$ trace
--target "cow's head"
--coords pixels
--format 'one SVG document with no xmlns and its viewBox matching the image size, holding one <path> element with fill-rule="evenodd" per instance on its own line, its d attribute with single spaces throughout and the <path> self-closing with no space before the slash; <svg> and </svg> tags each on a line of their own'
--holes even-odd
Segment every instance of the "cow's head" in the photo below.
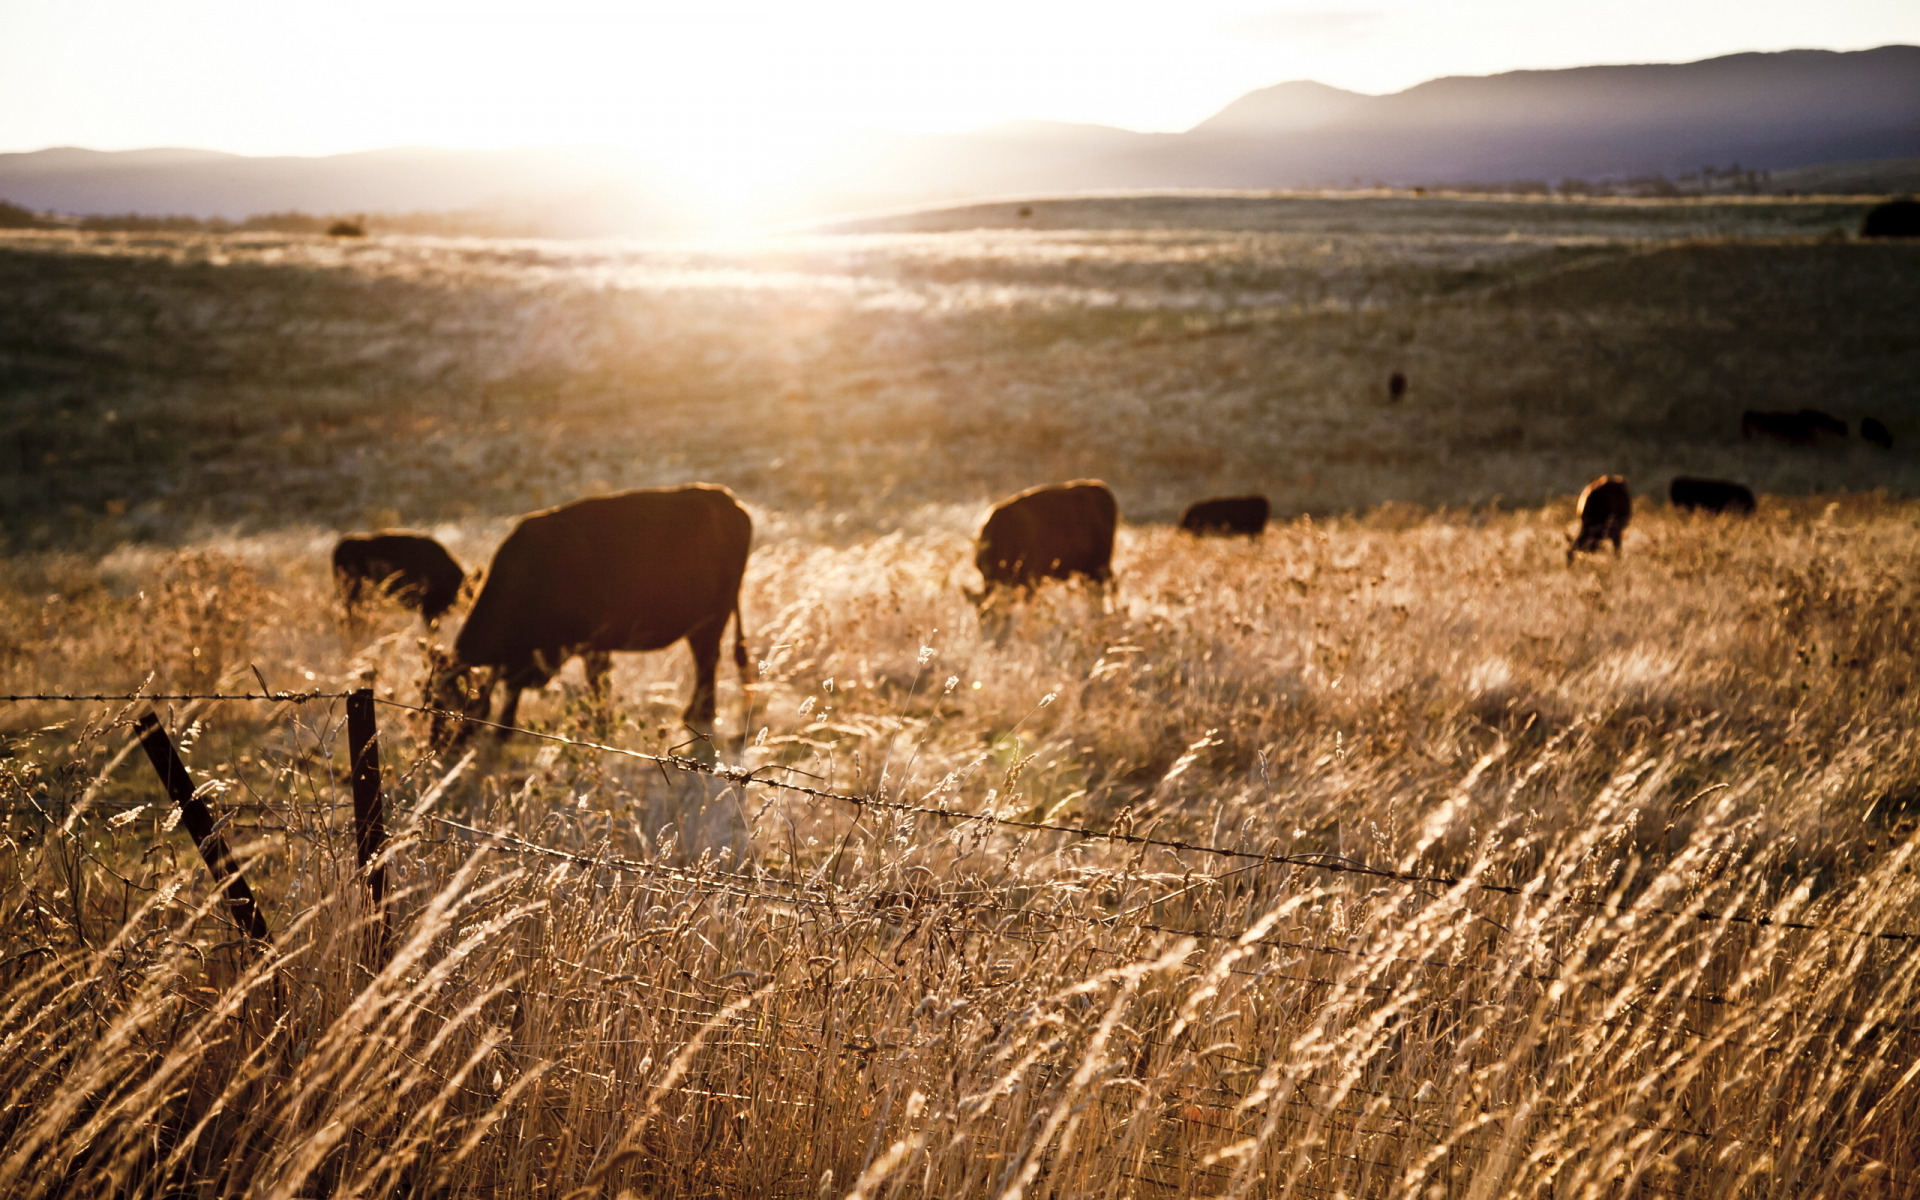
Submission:
<svg viewBox="0 0 1920 1200">
<path fill-rule="evenodd" d="M 461 662 L 453 652 L 438 644 L 422 640 L 427 660 L 421 704 L 430 711 L 429 744 L 437 751 L 463 743 L 476 726 L 464 717 L 485 721 L 489 715 L 493 678 L 485 669 L 477 671 Z"/>
</svg>

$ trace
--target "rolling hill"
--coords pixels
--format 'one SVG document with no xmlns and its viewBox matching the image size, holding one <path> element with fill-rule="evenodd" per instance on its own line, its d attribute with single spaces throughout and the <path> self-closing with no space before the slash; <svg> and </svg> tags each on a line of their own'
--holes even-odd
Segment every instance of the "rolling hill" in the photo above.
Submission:
<svg viewBox="0 0 1920 1200">
<path fill-rule="evenodd" d="M 1808 50 L 1738 54 L 1691 63 L 1600 66 L 1435 79 L 1397 93 L 1371 96 L 1298 80 L 1249 93 L 1184 133 L 1145 133 L 1096 125 L 1024 120 L 965 134 L 882 138 L 854 157 L 815 164 L 815 182 L 778 215 L 799 216 L 986 196 L 1126 189 L 1287 188 L 1619 179 L 1739 167 L 1743 173 L 1797 171 L 1795 189 L 1879 190 L 1912 177 L 1911 163 L 1889 174 L 1873 164 L 1920 157 L 1920 47 L 1899 45 L 1854 52 Z M 241 156 L 186 148 L 107 152 L 63 148 L 0 156 L 0 198 L 38 210 L 87 215 L 134 212 L 234 219 L 271 211 L 387 213 L 482 209 L 511 214 L 528 229 L 577 235 L 674 228 L 696 215 L 665 186 L 614 160 L 546 150 L 470 151 L 400 148 L 316 158 Z"/>
</svg>

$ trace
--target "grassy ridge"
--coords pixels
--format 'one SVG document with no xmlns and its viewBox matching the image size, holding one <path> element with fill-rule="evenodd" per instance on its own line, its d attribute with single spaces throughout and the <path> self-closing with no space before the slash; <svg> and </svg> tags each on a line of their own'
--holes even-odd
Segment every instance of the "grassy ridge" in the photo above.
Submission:
<svg viewBox="0 0 1920 1200">
<path fill-rule="evenodd" d="M 1609 207 L 1434 202 L 1425 222 L 1321 218 L 1326 233 L 1194 229 L 806 236 L 740 249 L 385 240 L 348 248 L 313 239 L 14 235 L 0 254 L 0 361 L 10 405 L 0 440 L 0 526 L 15 547 L 108 546 L 132 536 L 178 541 L 208 527 L 422 522 L 517 513 L 593 489 L 707 477 L 773 510 L 820 510 L 872 530 L 927 502 L 977 504 L 1040 479 L 1091 473 L 1110 480 L 1135 518 L 1164 521 L 1197 493 L 1259 488 L 1288 512 L 1329 512 L 1381 503 L 1537 502 L 1612 468 L 1656 489 L 1674 472 L 1732 475 L 1774 492 L 1913 488 L 1907 456 L 1838 447 L 1816 452 L 1739 443 L 1742 409 L 1815 407 L 1887 421 L 1902 448 L 1920 429 L 1910 409 L 1919 372 L 1911 247 L 1780 239 L 1764 205 L 1723 206 L 1773 237 L 1695 241 L 1695 209 L 1626 208 L 1629 226 Z M 1383 379 L 1400 367 L 1414 380 L 1409 403 L 1389 409 Z M 1797 221 L 1820 206 L 1778 206 Z"/>
</svg>

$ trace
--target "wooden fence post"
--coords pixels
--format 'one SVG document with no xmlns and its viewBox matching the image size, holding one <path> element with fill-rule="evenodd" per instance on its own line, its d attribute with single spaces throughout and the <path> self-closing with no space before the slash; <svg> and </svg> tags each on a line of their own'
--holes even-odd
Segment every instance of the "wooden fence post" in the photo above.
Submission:
<svg viewBox="0 0 1920 1200">
<path fill-rule="evenodd" d="M 372 688 L 360 688 L 350 693 L 347 700 L 348 736 L 351 759 L 351 783 L 354 800 L 357 861 L 365 879 L 376 919 L 376 970 L 384 968 L 391 954 L 391 930 L 387 896 L 386 864 L 380 860 L 386 845 L 378 738 Z"/>
<path fill-rule="evenodd" d="M 224 880 L 227 900 L 235 921 L 248 936 L 271 946 L 272 940 L 267 924 L 224 838 L 217 831 L 209 807 L 195 796 L 195 784 L 166 732 L 152 711 L 137 719 L 138 738 L 167 792 L 180 811 L 183 822 L 215 880 Z"/>
</svg>

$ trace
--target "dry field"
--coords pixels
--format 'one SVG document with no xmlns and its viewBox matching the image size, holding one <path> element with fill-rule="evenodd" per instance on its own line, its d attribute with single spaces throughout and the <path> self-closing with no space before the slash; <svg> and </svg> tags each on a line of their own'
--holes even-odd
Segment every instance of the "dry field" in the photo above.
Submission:
<svg viewBox="0 0 1920 1200">
<path fill-rule="evenodd" d="M 1075 228 L 813 232 L 746 248 L 22 235 L 0 247 L 0 369 L 6 390 L 0 684 L 6 692 L 375 688 L 400 703 L 419 695 L 419 629 L 395 611 L 343 622 L 323 564 L 337 530 L 406 521 L 480 565 L 514 512 L 597 488 L 706 478 L 735 487 L 758 522 L 743 604 L 759 682 L 722 678 L 722 729 L 752 783 L 528 736 L 430 756 L 416 713 L 379 709 L 400 916 L 393 962 L 368 970 L 340 702 L 163 704 L 162 715 L 244 859 L 276 939 L 265 953 L 239 938 L 129 734 L 135 704 L 8 703 L 0 891 L 0 1193 L 25 1196 L 1870 1196 L 1920 1194 L 1920 887 L 1912 872 L 1920 804 L 1920 508 L 1907 438 L 1919 437 L 1915 250 L 1828 238 L 1858 212 L 1840 205 L 1540 206 L 1352 201 L 1243 219 L 1142 210 L 1134 228 L 1056 213 Z M 1070 473 L 1109 478 L 1128 513 L 1108 602 L 1062 587 L 983 627 L 963 595 L 970 529 L 993 494 Z M 653 753 L 677 746 L 688 667 L 677 651 L 620 661 L 611 715 L 589 705 L 576 668 L 521 708 L 533 730 Z M 1597 469 L 1623 469 L 1648 493 L 1676 469 L 1744 478 L 1769 495 L 1746 522 L 1640 507 L 1622 554 L 1563 564 L 1569 492 Z M 1897 449 L 1742 445 L 1739 409 L 1813 405 L 1889 423 Z M 1187 540 L 1163 524 L 1186 498 L 1246 486 L 1270 491 L 1285 516 L 1260 542 Z M 1395 365 L 1415 381 L 1399 409 L 1380 385 Z"/>
</svg>

